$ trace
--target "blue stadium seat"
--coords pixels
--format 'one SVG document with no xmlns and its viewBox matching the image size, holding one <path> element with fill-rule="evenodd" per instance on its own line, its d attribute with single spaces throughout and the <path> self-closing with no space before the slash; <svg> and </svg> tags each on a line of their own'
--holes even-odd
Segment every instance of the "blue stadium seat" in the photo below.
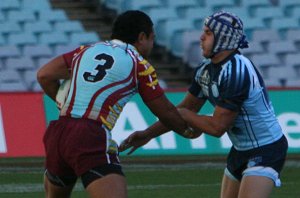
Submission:
<svg viewBox="0 0 300 198">
<path fill-rule="evenodd" d="M 91 44 L 97 42 L 101 41 L 100 40 L 100 38 L 97 33 L 93 32 L 75 32 L 70 35 L 70 40 L 72 44 L 76 44 L 81 45 Z"/>
<path fill-rule="evenodd" d="M 252 13 L 253 10 L 259 7 L 269 7 L 273 5 L 271 1 L 269 0 L 240 0 L 240 4 L 241 4 L 240 6 L 244 7 L 249 10 L 249 13 Z"/>
<path fill-rule="evenodd" d="M 19 70 L 23 71 L 28 70 L 33 70 L 35 69 L 35 65 L 33 61 L 30 57 L 22 56 L 23 57 L 15 58 L 8 58 L 6 61 L 6 69 Z"/>
<path fill-rule="evenodd" d="M 299 29 L 299 19 L 295 18 L 273 18 L 270 23 L 270 28 L 275 29 L 279 31 L 285 31 L 289 29 Z"/>
<path fill-rule="evenodd" d="M 58 55 L 60 55 L 64 53 L 69 52 L 77 48 L 78 47 L 80 47 L 76 44 L 69 44 L 65 45 L 59 45 L 55 46 L 54 50 L 54 54 L 57 56 Z"/>
<path fill-rule="evenodd" d="M 176 9 L 178 14 L 178 15 L 182 17 L 186 9 L 196 7 L 200 7 L 199 2 L 198 4 L 197 0 L 175 0 L 177 1 L 171 0 L 165 0 L 164 3 L 167 7 L 171 7 Z"/>
<path fill-rule="evenodd" d="M 271 20 L 274 18 L 281 18 L 285 16 L 283 10 L 282 11 L 281 7 L 277 7 L 271 6 L 273 7 L 259 7 L 254 9 L 253 13 L 254 17 L 260 18 L 264 20 L 265 22 L 270 23 L 270 19 Z"/>
<path fill-rule="evenodd" d="M 27 91 L 27 87 L 25 86 L 23 81 L 22 81 L 20 73 L 15 70 L 11 69 L 2 70 L 0 73 L 0 91 L 5 92 L 23 91 Z"/>
<path fill-rule="evenodd" d="M 38 17 L 40 21 L 47 21 L 52 23 L 60 21 L 67 21 L 69 20 L 64 10 L 57 9 L 55 10 L 44 10 L 38 13 L 39 17 Z"/>
<path fill-rule="evenodd" d="M 296 53 L 298 51 L 294 43 L 295 42 L 293 42 L 289 40 L 279 40 L 281 41 L 274 42 L 274 41 L 269 43 L 268 46 L 268 52 L 276 54 L 278 56 L 282 56 L 291 53 Z"/>
<path fill-rule="evenodd" d="M 265 29 L 267 28 L 262 19 L 260 18 L 254 17 L 250 17 L 252 18 L 248 18 L 244 23 L 244 29 L 245 33 L 249 39 L 252 35 L 254 31 L 259 30 Z"/>
<path fill-rule="evenodd" d="M 279 0 L 279 6 L 283 7 L 281 8 L 286 8 L 291 7 L 300 6 L 300 1 L 298 0 Z"/>
<path fill-rule="evenodd" d="M 39 34 L 45 32 L 49 32 L 53 31 L 53 29 L 51 25 L 48 21 L 38 21 L 34 22 L 26 22 L 24 25 L 24 31 L 29 32 L 31 32 L 35 34 Z"/>
<path fill-rule="evenodd" d="M 23 54 L 24 56 L 34 58 L 34 59 L 44 57 L 53 57 L 54 54 L 53 53 L 51 48 L 47 45 L 44 45 L 38 44 L 36 45 L 32 45 L 24 46 L 23 50 Z"/>
<path fill-rule="evenodd" d="M 33 45 L 38 43 L 37 37 L 32 34 L 33 33 L 28 32 L 24 32 L 22 33 L 13 33 L 8 35 L 8 42 L 10 45 L 14 45 L 22 47 L 22 46 L 27 45 Z"/>
<path fill-rule="evenodd" d="M 184 49 L 183 49 L 184 33 L 187 31 L 195 30 L 195 25 L 192 20 L 186 19 L 177 19 L 179 20 L 171 21 L 167 21 L 166 26 L 166 43 L 165 45 L 167 50 L 176 56 L 182 58 L 183 56 Z"/>
<path fill-rule="evenodd" d="M 204 28 L 203 27 L 203 22 L 206 17 L 211 15 L 213 12 L 213 10 L 208 7 L 209 8 L 197 7 L 193 7 L 191 8 L 187 8 L 185 11 L 184 15 L 183 15 L 185 19 L 192 20 L 194 22 L 195 28 L 200 29 Z"/>
<path fill-rule="evenodd" d="M 269 70 L 271 67 L 275 67 L 280 66 L 281 63 L 279 59 L 275 54 L 265 53 L 263 54 L 255 54 L 252 56 L 252 60 L 256 67 L 259 68 L 262 73 L 263 77 L 269 78 L 269 74 L 270 74 Z"/>
<path fill-rule="evenodd" d="M 299 50 L 297 53 L 289 54 L 286 55 L 285 58 L 284 64 L 288 67 L 290 67 L 294 68 L 296 72 L 298 75 L 299 77 L 300 73 L 300 62 L 299 60 L 300 54 Z"/>
<path fill-rule="evenodd" d="M 5 23 L 0 23 L 0 34 L 7 34 L 5 35 L 12 33 L 17 33 L 22 31 L 21 25 L 15 22 L 3 22 Z"/>
<path fill-rule="evenodd" d="M 266 50 L 263 47 L 262 43 L 257 41 L 251 41 L 249 44 L 249 48 L 241 49 L 241 52 L 246 56 L 251 59 L 251 57 L 255 54 L 261 54 L 265 53 Z"/>
<path fill-rule="evenodd" d="M 13 22 L 22 23 L 30 21 L 33 22 L 37 20 L 33 12 L 31 11 L 25 10 L 21 10 L 15 11 L 17 10 L 13 10 L 8 12 L 8 21 Z"/>
<path fill-rule="evenodd" d="M 298 29 L 291 29 L 287 30 L 285 37 L 286 40 L 290 40 L 294 42 L 296 44 L 300 44 L 300 28 Z M 300 50 L 300 47 L 299 48 Z"/>
<path fill-rule="evenodd" d="M 98 0 L 101 2 L 99 3 L 104 3 L 104 5 L 108 8 L 116 11 L 118 15 L 119 14 L 122 12 L 122 4 L 124 0 Z"/>
<path fill-rule="evenodd" d="M 65 36 L 65 34 L 61 32 L 56 32 L 57 31 L 53 32 L 47 33 L 42 33 L 39 38 L 39 42 L 40 44 L 51 45 L 65 44 L 69 43 L 69 39 L 68 38 L 66 34 Z"/>
<path fill-rule="evenodd" d="M 20 9 L 20 4 L 19 0 L 1 0 L 0 6 L 0 10 L 6 11 L 11 10 L 16 10 Z"/>
<path fill-rule="evenodd" d="M 40 84 L 37 81 L 36 75 L 37 77 L 37 71 L 35 70 L 28 70 L 24 72 L 24 79 L 25 83 L 28 88 L 29 91 L 42 91 L 40 90 L 42 89 L 35 84 Z"/>
<path fill-rule="evenodd" d="M 80 21 L 73 21 L 67 20 L 69 21 L 60 21 L 55 23 L 54 26 L 54 31 L 69 33 L 76 32 L 84 32 L 84 30 L 83 26 Z"/>
<path fill-rule="evenodd" d="M 247 22 L 246 22 L 250 16 L 249 10 L 245 7 L 241 6 L 234 6 L 230 7 L 227 7 L 222 10 L 229 12 L 230 12 L 236 15 L 241 18 L 241 19 L 244 23 L 244 26 L 248 25 L 247 24 Z"/>
<path fill-rule="evenodd" d="M 5 45 L 7 44 L 5 39 L 1 33 L 0 35 L 0 46 Z"/>
<path fill-rule="evenodd" d="M 162 28 L 163 28 L 163 31 L 159 32 L 159 35 L 157 31 L 157 35 L 156 40 L 159 45 L 164 46 L 168 49 L 172 48 L 171 47 L 172 39 L 171 39 L 174 33 L 177 32 L 181 32 L 190 30 L 195 28 L 193 22 L 189 20 L 185 19 L 175 19 L 173 20 L 167 20 Z"/>
<path fill-rule="evenodd" d="M 228 1 L 220 0 L 207 0 L 205 4 L 207 8 L 210 8 L 215 11 L 219 11 L 219 10 L 223 9 L 225 10 L 227 8 L 236 6 L 235 0 L 226 0 Z"/>
<path fill-rule="evenodd" d="M 14 45 L 6 45 L 4 46 L 0 46 L 0 59 L 2 58 L 6 59 L 4 58 L 15 57 L 20 57 L 21 55 L 21 53 L 18 47 Z"/>
<path fill-rule="evenodd" d="M 4 23 L 2 22 L 6 21 L 6 18 L 2 11 L 0 9 L 0 23 Z"/>
<path fill-rule="evenodd" d="M 183 39 L 183 62 L 191 67 L 195 67 L 198 66 L 202 58 L 200 43 L 200 37 L 202 33 L 202 31 L 200 30 L 194 30 L 192 31 L 188 31 L 184 32 Z"/>
<path fill-rule="evenodd" d="M 160 0 L 150 0 L 152 1 L 146 0 L 127 0 L 122 2 L 122 12 L 126 11 L 127 10 L 141 10 L 145 12 L 149 12 L 152 8 L 157 8 L 162 7 L 162 4 Z"/>
<path fill-rule="evenodd" d="M 281 40 L 281 39 L 278 32 L 276 31 L 278 30 L 270 29 L 259 29 L 261 30 L 257 30 L 253 31 L 252 37 L 252 41 L 260 42 L 263 43 L 267 43 L 275 41 L 277 41 Z"/>
<path fill-rule="evenodd" d="M 21 8 L 24 10 L 27 10 L 39 12 L 41 11 L 48 10 L 52 9 L 51 4 L 49 0 L 20 0 L 21 4 Z"/>
</svg>

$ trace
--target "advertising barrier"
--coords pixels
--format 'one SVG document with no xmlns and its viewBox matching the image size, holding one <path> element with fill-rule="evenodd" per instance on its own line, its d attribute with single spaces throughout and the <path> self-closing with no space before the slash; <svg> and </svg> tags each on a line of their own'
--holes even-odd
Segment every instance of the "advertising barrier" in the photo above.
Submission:
<svg viewBox="0 0 300 198">
<path fill-rule="evenodd" d="M 55 103 L 46 96 L 41 93 L 0 93 L 0 157 L 11 157 L 44 156 L 44 150 L 42 140 L 47 124 L 51 121 L 58 118 L 58 111 Z M 225 154 L 231 146 L 231 144 L 226 134 L 220 138 L 216 138 L 208 135 L 203 135 L 194 140 L 185 139 L 171 131 L 153 140 L 135 152 L 135 155 L 167 155 L 194 154 Z M 278 119 L 289 142 L 289 153 L 300 153 L 300 90 L 284 90 L 276 91 L 274 90 L 269 92 Z M 115 140 L 119 143 L 136 130 L 142 130 L 154 123 L 157 119 L 144 104 L 137 94 L 125 107 L 113 130 L 112 135 Z M 169 92 L 165 94 L 174 104 L 178 104 L 183 98 L 186 93 L 180 92 Z M 213 112 L 212 106 L 206 104 L 200 113 L 208 115 Z M 120 154 L 125 155 L 126 151 Z"/>
<path fill-rule="evenodd" d="M 190 154 L 220 154 L 227 153 L 232 144 L 225 133 L 221 138 L 217 138 L 207 135 L 203 135 L 194 140 L 185 139 L 173 132 L 170 133 L 167 133 L 151 141 L 143 147 L 139 149 L 135 152 L 135 155 L 160 155 L 167 154 L 171 155 Z M 270 91 L 269 93 L 278 119 L 289 142 L 289 153 L 300 153 L 300 91 L 296 90 L 288 90 L 282 91 Z M 145 129 L 157 120 L 144 104 L 139 96 L 137 94 L 124 108 L 112 132 L 113 139 L 114 139 L 119 143 L 134 131 Z M 45 103 L 47 122 L 53 119 L 57 118 L 58 113 L 54 110 L 55 106 L 49 98 L 45 97 Z M 167 96 L 173 104 L 178 104 L 184 97 L 185 93 L 181 92 L 168 92 Z M 207 103 L 201 111 L 200 113 L 208 115 L 213 112 L 213 108 Z M 122 155 L 127 154 L 124 151 Z"/>
<path fill-rule="evenodd" d="M 44 156 L 44 151 L 42 141 L 42 139 L 46 125 L 44 108 L 43 101 L 43 95 L 40 93 L 1 93 L 0 96 L 0 157 L 13 157 L 36 156 Z"/>
</svg>

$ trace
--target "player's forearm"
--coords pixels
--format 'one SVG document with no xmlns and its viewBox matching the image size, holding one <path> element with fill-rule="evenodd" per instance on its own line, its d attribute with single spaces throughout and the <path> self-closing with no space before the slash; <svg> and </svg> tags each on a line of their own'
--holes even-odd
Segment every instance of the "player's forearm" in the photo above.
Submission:
<svg viewBox="0 0 300 198">
<path fill-rule="evenodd" d="M 38 77 L 38 81 L 43 90 L 44 90 L 45 94 L 47 94 L 51 99 L 55 101 L 55 99 L 59 86 L 59 81 L 55 80 L 50 80 L 45 77 L 39 76 Z"/>
</svg>

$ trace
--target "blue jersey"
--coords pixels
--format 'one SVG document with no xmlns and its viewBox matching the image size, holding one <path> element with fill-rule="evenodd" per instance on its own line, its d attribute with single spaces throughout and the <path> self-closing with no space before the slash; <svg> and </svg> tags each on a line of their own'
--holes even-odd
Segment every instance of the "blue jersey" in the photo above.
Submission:
<svg viewBox="0 0 300 198">
<path fill-rule="evenodd" d="M 275 115 L 273 107 L 267 93 L 262 77 L 251 61 L 244 56 L 238 53 L 234 53 L 219 64 L 213 64 L 209 59 L 205 60 L 195 72 L 194 78 L 191 86 L 188 91 L 195 96 L 202 99 L 207 99 L 214 106 L 219 106 L 233 111 L 237 111 L 238 115 L 234 122 L 233 126 L 227 133 L 234 147 L 238 150 L 246 150 L 259 147 L 274 142 L 284 135 Z"/>
<path fill-rule="evenodd" d="M 113 41 L 101 42 L 88 46 L 83 46 L 63 55 L 66 63 L 70 69 L 71 73 L 71 84 L 68 96 L 60 114 L 62 116 L 67 116 L 75 118 L 85 118 L 95 120 L 104 124 L 110 131 L 114 126 L 124 106 L 134 94 L 139 93 L 144 101 L 150 101 L 160 96 L 164 93 L 159 85 L 155 70 L 151 64 L 138 53 L 134 46 L 122 42 L 118 40 L 111 40 Z"/>
</svg>

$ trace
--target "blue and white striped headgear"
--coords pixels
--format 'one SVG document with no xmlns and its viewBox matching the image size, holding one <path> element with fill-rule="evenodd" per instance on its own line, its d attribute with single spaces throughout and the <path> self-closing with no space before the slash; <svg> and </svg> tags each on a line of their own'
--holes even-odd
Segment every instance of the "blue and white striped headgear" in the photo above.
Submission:
<svg viewBox="0 0 300 198">
<path fill-rule="evenodd" d="M 228 12 L 222 11 L 220 11 L 210 16 L 205 19 L 204 24 L 206 26 L 214 33 L 214 37 L 215 39 L 211 57 L 217 53 L 224 50 L 229 50 L 241 48 L 248 48 L 248 42 L 244 33 L 243 27 L 243 23 L 240 18 L 233 14 Z"/>
</svg>

